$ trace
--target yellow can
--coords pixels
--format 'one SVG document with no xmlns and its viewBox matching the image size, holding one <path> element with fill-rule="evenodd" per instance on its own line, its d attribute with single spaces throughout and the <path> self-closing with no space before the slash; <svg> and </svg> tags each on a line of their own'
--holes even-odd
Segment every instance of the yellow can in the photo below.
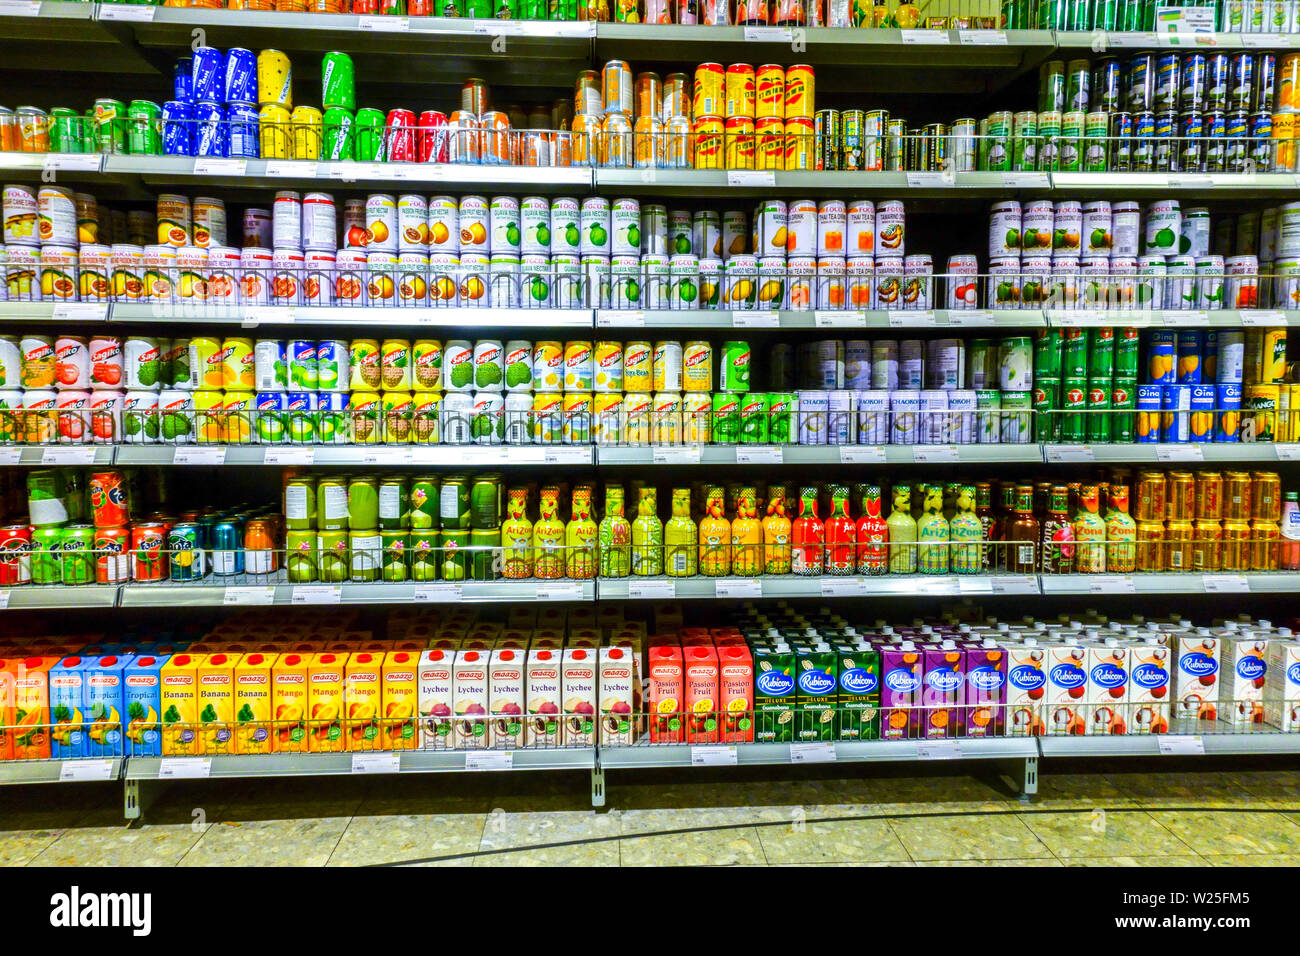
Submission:
<svg viewBox="0 0 1300 956">
<path fill-rule="evenodd" d="M 383 409 L 383 440 L 387 443 L 406 443 L 411 441 L 414 410 L 414 401 L 412 393 L 403 391 L 395 392 L 387 391 L 382 393 L 381 398 Z"/>
<path fill-rule="evenodd" d="M 320 110 L 309 106 L 297 106 L 291 113 L 293 158 L 300 160 L 317 160 L 321 158 L 323 128 L 323 117 Z"/>
<path fill-rule="evenodd" d="M 623 395 L 619 392 L 598 392 L 593 396 L 592 412 L 594 440 L 596 444 L 611 445 L 619 444 L 622 440 Z"/>
<path fill-rule="evenodd" d="M 622 439 L 625 444 L 649 445 L 652 437 L 651 419 L 653 410 L 653 400 L 649 391 L 628 391 L 623 398 L 623 408 L 621 417 L 623 434 Z"/>
<path fill-rule="evenodd" d="M 674 392 L 656 392 L 653 396 L 651 416 L 652 424 L 652 440 L 654 444 L 665 445 L 673 445 L 682 443 L 682 394 Z"/>
<path fill-rule="evenodd" d="M 558 392 L 536 392 L 533 399 L 533 411 L 531 433 L 534 442 L 554 444 L 562 442 L 563 430 L 563 408 L 564 396 Z"/>
<path fill-rule="evenodd" d="M 222 408 L 224 420 L 224 440 L 231 444 L 242 444 L 252 441 L 252 429 L 251 414 L 255 406 L 255 396 L 252 391 L 244 389 L 225 390 Z"/>
<path fill-rule="evenodd" d="M 1297 128 L 1295 112 L 1279 112 L 1272 115 L 1272 137 L 1275 142 L 1275 152 L 1272 168 L 1272 172 L 1289 172 L 1296 170 L 1296 152 L 1295 139 Z"/>
<path fill-rule="evenodd" d="M 617 341 L 601 340 L 595 342 L 594 361 L 594 389 L 598 392 L 622 392 L 624 387 L 623 354 L 623 345 Z"/>
<path fill-rule="evenodd" d="M 653 377 L 653 350 L 650 341 L 633 341 L 625 344 L 623 351 L 623 376 L 624 388 L 629 392 L 651 392 Z"/>
<path fill-rule="evenodd" d="M 695 71 L 692 104 L 692 115 L 696 117 L 707 115 L 720 117 L 724 115 L 726 105 L 725 80 L 725 68 L 719 63 L 706 62 L 698 65 Z"/>
<path fill-rule="evenodd" d="M 686 443 L 709 443 L 711 439 L 711 424 L 713 412 L 712 394 L 708 392 L 690 392 L 683 397 L 682 414 L 684 439 Z"/>
<path fill-rule="evenodd" d="M 442 403 L 442 392 L 430 391 L 428 392 L 417 392 L 412 396 L 413 402 L 411 435 L 413 442 L 435 444 L 440 441 L 440 418 Z"/>
<path fill-rule="evenodd" d="M 725 122 L 724 141 L 724 159 L 726 169 L 755 169 L 755 123 L 753 119 L 745 116 L 728 117 Z"/>
<path fill-rule="evenodd" d="M 784 117 L 787 121 L 794 118 L 812 119 L 815 115 L 814 102 L 814 91 L 815 85 L 813 68 L 808 65 L 794 65 L 787 68 L 785 75 L 784 104 Z"/>
<path fill-rule="evenodd" d="M 221 349 L 221 369 L 222 387 L 227 390 L 238 389 L 252 390 L 255 386 L 255 365 L 253 340 L 246 338 L 228 338 L 223 341 Z"/>
<path fill-rule="evenodd" d="M 1278 410 L 1280 398 L 1280 386 L 1273 384 L 1246 385 L 1243 390 L 1242 407 L 1243 425 L 1248 425 L 1253 429 L 1254 441 L 1275 441 L 1278 429 Z"/>
<path fill-rule="evenodd" d="M 725 117 L 755 117 L 756 78 L 753 66 L 749 64 L 732 64 L 726 68 L 725 83 Z"/>
<path fill-rule="evenodd" d="M 192 406 L 196 427 L 197 441 L 201 443 L 224 443 L 226 434 L 225 423 L 222 413 L 224 406 L 224 394 L 219 390 L 205 388 L 194 392 L 192 396 Z"/>
<path fill-rule="evenodd" d="M 409 391 L 412 387 L 412 365 L 411 358 L 412 350 L 410 340 L 400 339 L 388 339 L 383 341 L 380 350 L 381 387 L 388 391 Z"/>
<path fill-rule="evenodd" d="M 713 375 L 713 355 L 711 343 L 704 341 L 690 341 L 685 344 L 682 355 L 682 385 L 685 392 L 694 393 L 709 392 L 712 387 Z"/>
<path fill-rule="evenodd" d="M 1278 383 L 1284 381 L 1286 376 L 1287 328 L 1271 328 L 1263 330 L 1261 340 L 1260 363 L 1260 383 Z"/>
<path fill-rule="evenodd" d="M 593 394 L 588 392 L 566 392 L 563 397 L 562 408 L 563 413 L 562 432 L 562 441 L 566 444 L 587 444 L 591 442 L 592 428 L 591 416 L 593 404 Z"/>
<path fill-rule="evenodd" d="M 758 67 L 756 74 L 756 88 L 755 111 L 756 119 L 769 118 L 785 119 L 785 88 L 786 80 L 784 67 L 774 64 L 766 64 Z"/>
<path fill-rule="evenodd" d="M 294 141 L 290 124 L 293 117 L 287 108 L 276 104 L 269 104 L 261 108 L 259 115 L 260 146 L 263 159 L 294 159 Z"/>
<path fill-rule="evenodd" d="M 559 341 L 539 341 L 534 343 L 532 355 L 533 377 L 533 388 L 543 392 L 558 392 L 563 388 L 564 364 L 564 347 Z"/>
<path fill-rule="evenodd" d="M 257 63 L 258 97 L 259 105 L 275 104 L 287 109 L 292 107 L 292 70 L 290 60 L 285 53 L 272 49 L 264 49 L 258 54 Z"/>
<path fill-rule="evenodd" d="M 813 169 L 814 143 L 814 123 L 812 119 L 797 118 L 785 121 L 786 146 L 784 167 L 786 171 L 809 170 Z"/>
<path fill-rule="evenodd" d="M 380 387 L 382 378 L 380 344 L 376 339 L 353 339 L 349 344 L 349 388 L 353 391 L 374 391 Z"/>
<path fill-rule="evenodd" d="M 190 338 L 191 357 L 196 367 L 196 373 L 200 389 L 221 389 L 223 385 L 223 376 L 222 365 L 223 361 L 221 341 L 209 336 L 201 335 Z"/>
<path fill-rule="evenodd" d="M 696 169 L 723 169 L 725 127 L 723 118 L 716 115 L 698 115 L 694 122 L 692 130 L 692 166 Z"/>
<path fill-rule="evenodd" d="M 351 438 L 354 443 L 378 443 L 382 431 L 381 417 L 383 409 L 383 404 L 379 394 L 371 391 L 353 391 L 349 397 L 347 409 L 351 427 Z"/>
<path fill-rule="evenodd" d="M 755 169 L 780 171 L 785 169 L 786 139 L 786 129 L 784 121 L 779 117 L 764 117 L 755 122 Z"/>
</svg>

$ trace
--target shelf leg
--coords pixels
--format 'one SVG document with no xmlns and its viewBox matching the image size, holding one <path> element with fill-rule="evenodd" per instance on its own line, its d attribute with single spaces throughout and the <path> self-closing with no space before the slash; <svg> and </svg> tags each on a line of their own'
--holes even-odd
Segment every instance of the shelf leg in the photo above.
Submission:
<svg viewBox="0 0 1300 956">
<path fill-rule="evenodd" d="M 124 779 L 124 817 L 129 821 L 139 820 L 142 812 L 141 795 L 141 782 L 136 779 Z"/>
<path fill-rule="evenodd" d="M 1038 765 L 1039 761 L 1037 757 L 1029 757 L 1023 761 L 1023 774 L 1021 782 L 1021 800 L 1028 802 L 1038 794 Z"/>
<path fill-rule="evenodd" d="M 606 805 L 605 784 L 605 778 L 603 769 L 598 758 L 591 771 L 591 781 L 592 785 L 591 796 L 591 803 L 594 808 L 601 808 Z"/>
</svg>

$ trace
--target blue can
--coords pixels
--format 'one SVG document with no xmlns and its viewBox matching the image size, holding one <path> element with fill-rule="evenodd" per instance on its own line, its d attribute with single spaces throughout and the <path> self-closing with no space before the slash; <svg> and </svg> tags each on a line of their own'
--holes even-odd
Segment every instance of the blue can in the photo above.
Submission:
<svg viewBox="0 0 1300 956">
<path fill-rule="evenodd" d="M 225 59 L 220 50 L 212 47 L 201 46 L 193 49 L 191 79 L 191 95 L 195 102 L 224 102 L 225 66 Z"/>
<path fill-rule="evenodd" d="M 1191 390 L 1190 440 L 1194 443 L 1207 443 L 1212 441 L 1215 428 L 1215 408 L 1217 396 L 1217 388 L 1213 385 L 1192 385 Z"/>
<path fill-rule="evenodd" d="M 1204 345 L 1201 364 L 1201 381 L 1208 383 L 1217 382 L 1219 348 L 1218 343 L 1220 334 L 1216 331 L 1205 331 L 1204 336 Z"/>
<path fill-rule="evenodd" d="M 226 576 L 244 573 L 245 569 L 243 531 L 241 522 L 235 518 L 221 520 L 213 527 L 211 547 L 212 569 L 214 574 Z"/>
<path fill-rule="evenodd" d="M 1153 166 L 1156 171 L 1178 171 L 1177 158 L 1178 152 L 1175 140 L 1179 127 L 1178 114 L 1171 111 L 1157 114 L 1155 118 L 1153 140 Z"/>
<path fill-rule="evenodd" d="M 1137 419 L 1136 442 L 1141 443 L 1155 443 L 1159 441 L 1160 420 L 1163 401 L 1162 385 L 1137 385 Z"/>
<path fill-rule="evenodd" d="M 1205 110 L 1207 61 L 1205 55 L 1200 53 L 1190 53 L 1183 56 L 1181 67 L 1181 80 L 1178 109 L 1185 111 L 1190 110 Z"/>
<path fill-rule="evenodd" d="M 1147 344 L 1148 355 L 1147 366 L 1149 383 L 1157 385 L 1172 385 L 1176 383 L 1176 364 L 1175 331 L 1157 330 L 1148 333 Z"/>
<path fill-rule="evenodd" d="M 1224 53 L 1211 53 L 1206 55 L 1206 75 L 1205 90 L 1206 110 L 1228 111 L 1228 90 L 1231 70 L 1228 55 Z"/>
<path fill-rule="evenodd" d="M 1227 157 L 1226 122 L 1226 115 L 1221 111 L 1215 111 L 1204 114 L 1204 126 L 1206 142 L 1206 169 L 1210 172 L 1221 172 L 1225 170 Z"/>
<path fill-rule="evenodd" d="M 193 86 L 193 60 L 189 57 L 183 57 L 176 60 L 173 71 L 173 95 L 174 99 L 190 103 L 194 103 Z"/>
<path fill-rule="evenodd" d="M 278 391 L 265 391 L 255 394 L 255 408 L 256 420 L 254 424 L 254 430 L 259 442 L 272 444 L 283 442 L 286 428 L 284 412 L 287 407 L 285 393 Z"/>
<path fill-rule="evenodd" d="M 1199 385 L 1202 380 L 1202 356 L 1204 349 L 1203 332 L 1196 330 L 1185 330 L 1177 332 L 1177 352 L 1176 383 L 1183 385 Z"/>
<path fill-rule="evenodd" d="M 1240 442 L 1240 436 L 1242 389 L 1242 384 L 1220 384 L 1215 387 L 1217 394 L 1216 401 L 1217 410 L 1214 442 Z"/>
<path fill-rule="evenodd" d="M 232 48 L 226 51 L 224 78 L 224 97 L 227 105 L 241 104 L 246 105 L 256 105 L 258 101 L 257 66 L 257 57 L 252 51 L 244 48 Z"/>
<path fill-rule="evenodd" d="M 1268 113 L 1255 113 L 1251 119 L 1250 131 L 1251 149 L 1250 156 L 1254 161 L 1256 170 L 1268 172 L 1274 170 L 1274 144 L 1272 140 L 1272 115 Z"/>
<path fill-rule="evenodd" d="M 318 411 L 345 411 L 349 400 L 348 392 L 317 392 L 314 408 Z"/>
<path fill-rule="evenodd" d="M 229 138 L 228 153 L 229 157 L 258 158 L 260 154 L 259 116 L 256 107 L 241 104 L 235 104 L 228 107 L 228 122 Z"/>
<path fill-rule="evenodd" d="M 163 155 L 193 156 L 195 152 L 195 108 L 190 102 L 178 99 L 168 101 L 163 104 L 161 114 L 163 126 Z"/>
<path fill-rule="evenodd" d="M 1176 110 L 1180 88 L 1180 53 L 1163 53 L 1158 56 L 1156 66 L 1156 78 L 1154 88 L 1154 111 L 1163 111 Z"/>
<path fill-rule="evenodd" d="M 176 523 L 169 532 L 166 548 L 169 556 L 169 576 L 171 581 L 187 581 L 200 580 L 206 576 L 206 565 L 202 530 L 198 523 Z"/>
<path fill-rule="evenodd" d="M 1190 419 L 1192 386 L 1174 384 L 1162 386 L 1162 404 L 1160 440 L 1166 443 L 1187 443 L 1190 439 Z"/>
<path fill-rule="evenodd" d="M 195 109 L 196 132 L 195 155 L 202 157 L 228 157 L 228 128 L 225 108 L 221 104 L 213 102 L 199 102 Z"/>
<path fill-rule="evenodd" d="M 317 415 L 316 416 L 317 393 L 304 391 L 286 393 L 286 416 L 288 424 L 288 435 L 289 441 L 297 443 L 312 442 L 315 438 Z"/>
<path fill-rule="evenodd" d="M 1230 69 L 1228 89 L 1228 109 L 1249 110 L 1253 108 L 1253 96 L 1255 65 L 1255 55 L 1249 52 L 1241 52 L 1230 55 Z"/>
</svg>

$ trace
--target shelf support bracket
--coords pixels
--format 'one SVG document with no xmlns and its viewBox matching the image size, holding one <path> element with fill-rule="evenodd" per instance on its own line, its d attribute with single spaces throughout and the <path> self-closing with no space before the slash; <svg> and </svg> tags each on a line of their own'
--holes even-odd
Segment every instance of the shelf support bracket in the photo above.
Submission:
<svg viewBox="0 0 1300 956">
<path fill-rule="evenodd" d="M 602 808 L 606 806 L 605 782 L 604 771 L 598 755 L 591 770 L 591 803 L 594 808 Z"/>
</svg>

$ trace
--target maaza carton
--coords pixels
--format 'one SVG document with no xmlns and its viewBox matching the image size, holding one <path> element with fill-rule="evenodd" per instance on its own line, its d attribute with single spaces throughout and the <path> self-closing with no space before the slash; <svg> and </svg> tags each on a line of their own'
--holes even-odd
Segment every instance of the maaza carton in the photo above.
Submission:
<svg viewBox="0 0 1300 956">
<path fill-rule="evenodd" d="M 354 751 L 368 751 L 380 749 L 380 717 L 382 706 L 382 667 L 383 655 L 366 652 L 357 652 L 349 656 L 344 671 L 344 735 L 346 749 Z"/>
<path fill-rule="evenodd" d="M 563 651 L 561 671 L 561 689 L 564 719 L 564 732 L 563 743 L 567 746 L 592 746 L 596 738 L 597 674 L 597 657 L 595 649 L 583 647 L 568 647 Z"/>
<path fill-rule="evenodd" d="M 561 650 L 557 648 L 539 647 L 534 645 L 527 655 L 525 686 L 526 717 L 524 740 L 527 747 L 554 748 L 561 744 L 561 706 L 562 702 L 560 676 Z"/>
<path fill-rule="evenodd" d="M 235 751 L 239 754 L 267 754 L 273 751 L 273 699 L 272 674 L 278 655 L 254 651 L 242 656 L 234 668 Z"/>
<path fill-rule="evenodd" d="M 1129 693 L 1129 733 L 1167 733 L 1169 729 L 1170 707 L 1170 648 L 1159 637 L 1131 644 L 1128 649 Z"/>
<path fill-rule="evenodd" d="M 162 711 L 161 698 L 162 669 L 169 657 L 146 654 L 130 659 L 123 669 L 123 722 L 126 756 L 159 756 L 161 751 L 160 715 Z"/>
<path fill-rule="evenodd" d="M 524 725 L 526 652 L 518 648 L 499 648 L 491 652 L 489 664 L 489 731 L 488 746 L 494 748 L 515 749 L 524 745 Z"/>
<path fill-rule="evenodd" d="M 920 736 L 920 719 L 923 658 L 921 650 L 911 641 L 903 641 L 896 644 L 880 644 L 881 664 L 881 739 L 912 739 Z"/>
<path fill-rule="evenodd" d="M 1045 668 L 1047 679 L 1044 709 L 1044 734 L 1049 735 L 1081 735 L 1085 733 L 1084 709 L 1087 690 L 1086 649 L 1079 643 L 1047 644 L 1046 650 Z"/>
<path fill-rule="evenodd" d="M 278 656 L 273 664 L 272 677 L 273 750 L 280 753 L 306 753 L 309 749 L 307 722 L 310 695 L 308 673 L 312 655 L 289 652 Z"/>
<path fill-rule="evenodd" d="M 630 647 L 616 647 L 599 648 L 597 693 L 599 717 L 599 729 L 598 740 L 601 745 L 629 745 L 635 740 L 634 683 L 636 678 L 632 652 Z"/>
<path fill-rule="evenodd" d="M 755 673 L 755 741 L 760 742 L 788 742 L 793 740 L 796 691 L 794 674 L 795 664 L 793 652 L 785 645 L 778 645 L 771 649 L 754 649 L 753 658 Z"/>
<path fill-rule="evenodd" d="M 196 693 L 199 723 L 202 735 L 202 752 L 213 755 L 234 753 L 235 708 L 234 703 L 234 671 L 243 655 L 222 653 L 206 655 L 197 668 Z"/>
<path fill-rule="evenodd" d="M 1220 692 L 1219 707 L 1220 718 L 1236 725 L 1263 723 L 1263 700 L 1268 671 L 1268 640 L 1250 633 L 1225 637 L 1222 641 L 1222 663 L 1223 679 Z"/>
<path fill-rule="evenodd" d="M 719 664 L 719 710 L 722 722 L 722 743 L 754 742 L 754 664 L 749 650 L 742 642 L 716 646 Z"/>
<path fill-rule="evenodd" d="M 77 655 L 64 658 L 49 669 L 49 691 L 51 755 L 54 759 L 85 756 L 85 741 L 83 719 L 85 670 L 85 660 Z"/>
<path fill-rule="evenodd" d="M 391 751 L 416 749 L 417 744 L 417 720 L 419 693 L 419 684 L 417 678 L 419 655 L 408 651 L 394 650 L 384 654 L 382 670 L 382 700 L 383 714 L 380 743 L 382 749 Z"/>
<path fill-rule="evenodd" d="M 647 656 L 649 731 L 651 743 L 680 743 L 683 739 L 684 667 L 681 647 L 674 644 L 653 644 L 648 648 Z"/>
<path fill-rule="evenodd" d="M 965 687 L 965 653 L 954 641 L 949 639 L 937 645 L 929 644 L 923 647 L 922 726 L 923 736 L 928 739 L 955 737 L 959 734 Z"/>
<path fill-rule="evenodd" d="M 454 650 L 432 649 L 421 653 L 417 672 L 420 743 L 421 750 L 445 750 L 454 747 L 453 722 L 452 718 L 454 701 L 453 676 Z"/>
<path fill-rule="evenodd" d="M 1284 732 L 1300 732 L 1300 641 L 1288 640 L 1272 640 L 1269 645 L 1268 672 L 1270 676 L 1268 692 L 1265 696 L 1265 718 L 1268 723 Z"/>
<path fill-rule="evenodd" d="M 867 644 L 837 646 L 838 702 L 836 740 L 874 740 L 879 738 L 880 726 L 880 663 L 878 650 Z"/>
<path fill-rule="evenodd" d="M 308 662 L 307 673 L 308 696 L 307 725 L 308 744 L 310 752 L 338 752 L 344 750 L 346 744 L 343 726 L 345 702 L 345 678 L 349 655 L 330 652 L 323 652 L 311 656 Z"/>
<path fill-rule="evenodd" d="M 1174 667 L 1173 671 L 1175 704 L 1174 718 L 1182 720 L 1216 721 L 1218 713 L 1221 646 L 1218 638 L 1204 628 L 1194 633 L 1177 634 L 1173 638 Z"/>
<path fill-rule="evenodd" d="M 823 643 L 809 647 L 798 647 L 795 651 L 795 675 L 796 687 L 794 740 L 799 741 L 830 741 L 834 739 L 838 683 L 838 658 L 833 648 Z"/>
<path fill-rule="evenodd" d="M 203 754 L 203 737 L 199 731 L 197 683 L 198 666 L 205 659 L 203 655 L 186 653 L 173 655 L 163 666 L 160 693 L 163 731 L 161 753 L 165 756 L 188 756 Z"/>
<path fill-rule="evenodd" d="M 1085 667 L 1087 678 L 1084 707 L 1080 711 L 1087 735 L 1122 735 L 1128 733 L 1129 661 L 1129 649 L 1112 638 L 1100 643 L 1091 643 L 1085 647 Z"/>
<path fill-rule="evenodd" d="M 1008 676 L 1008 652 L 991 637 L 966 645 L 965 698 L 962 713 L 962 733 L 969 737 L 1003 736 L 1006 731 L 1006 703 Z"/>
<path fill-rule="evenodd" d="M 453 710 L 455 715 L 452 745 L 454 749 L 478 749 L 487 747 L 489 738 L 487 717 L 489 700 L 489 675 L 490 652 L 470 649 L 458 651 L 453 666 Z"/>
<path fill-rule="evenodd" d="M 686 720 L 685 743 L 715 743 L 719 741 L 718 686 L 718 661 L 716 649 L 709 645 L 697 644 L 683 648 L 684 679 L 684 709 Z"/>
<path fill-rule="evenodd" d="M 14 710 L 12 742 L 14 759 L 46 759 L 51 756 L 50 741 L 50 704 L 49 671 L 61 658 L 53 656 L 30 656 L 13 661 L 13 702 Z"/>
<path fill-rule="evenodd" d="M 130 655 L 109 654 L 96 658 L 85 659 L 83 713 L 85 737 L 85 756 L 90 757 L 122 756 L 124 752 L 123 738 L 124 690 L 124 670 L 134 658 Z"/>
</svg>

